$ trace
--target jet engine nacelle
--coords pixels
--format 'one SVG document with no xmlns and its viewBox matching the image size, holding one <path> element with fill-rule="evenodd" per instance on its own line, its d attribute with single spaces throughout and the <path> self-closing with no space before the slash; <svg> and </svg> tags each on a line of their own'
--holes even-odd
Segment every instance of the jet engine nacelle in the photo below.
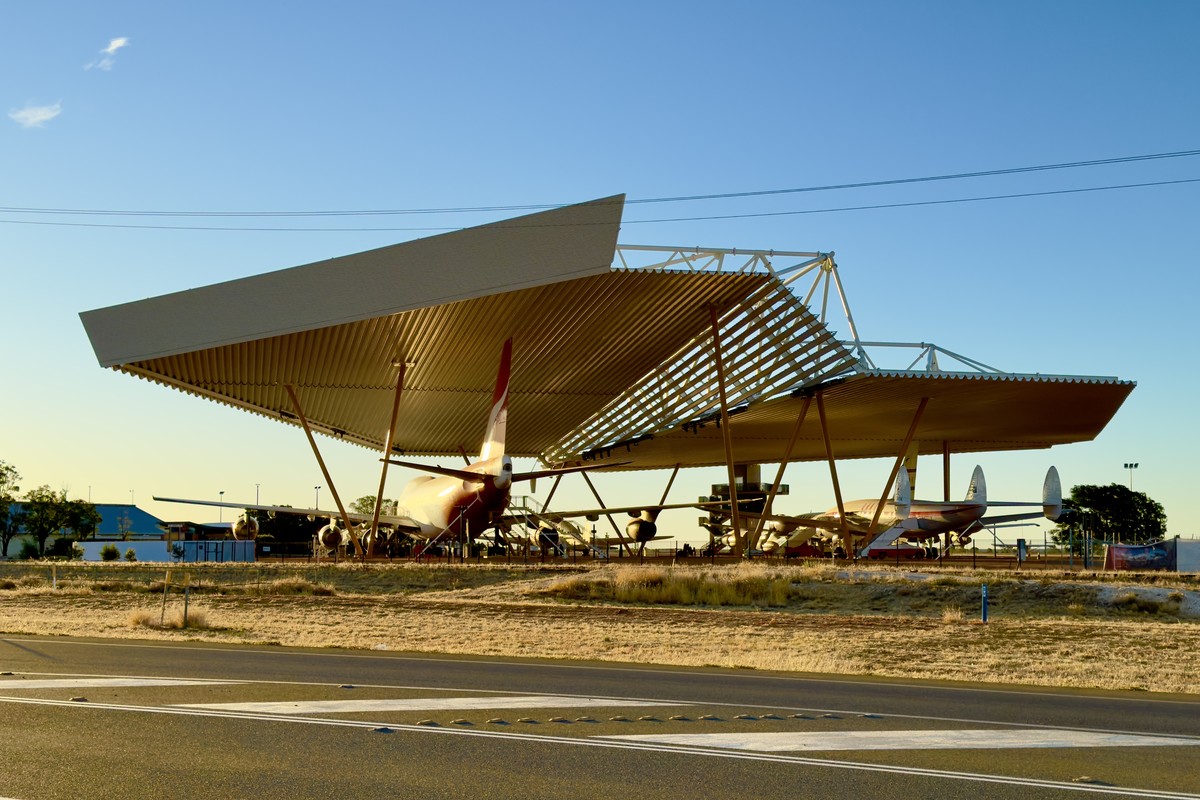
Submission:
<svg viewBox="0 0 1200 800">
<path fill-rule="evenodd" d="M 337 525 L 331 522 L 320 529 L 318 533 L 318 539 L 322 546 L 330 550 L 334 550 L 344 543 L 346 536 L 345 532 Z"/>
<path fill-rule="evenodd" d="M 254 518 L 247 516 L 243 516 L 235 521 L 232 526 L 232 534 L 235 540 L 253 540 L 257 537 L 259 530 L 258 522 Z"/>
<path fill-rule="evenodd" d="M 657 527 L 655 522 L 641 518 L 636 518 L 629 521 L 626 526 L 626 534 L 633 540 L 639 542 L 644 542 L 653 539 L 657 532 Z"/>
</svg>

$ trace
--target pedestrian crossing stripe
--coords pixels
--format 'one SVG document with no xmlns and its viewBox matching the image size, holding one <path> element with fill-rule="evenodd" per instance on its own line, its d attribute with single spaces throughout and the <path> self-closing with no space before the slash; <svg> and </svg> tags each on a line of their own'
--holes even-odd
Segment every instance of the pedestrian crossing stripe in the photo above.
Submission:
<svg viewBox="0 0 1200 800">
<path fill-rule="evenodd" d="M 237 685 L 236 681 L 175 679 L 141 678 L 105 678 L 81 676 L 64 678 L 0 679 L 0 694 L 11 691 L 43 689 L 68 688 L 156 687 L 223 685 Z"/>
<path fill-rule="evenodd" d="M 653 707 L 658 706 L 679 706 L 679 703 L 547 695 L 505 696 L 438 697 L 410 698 L 226 703 L 204 704 L 180 704 L 175 707 L 268 714 L 325 714 L 406 711 L 444 711 L 539 708 Z"/>
<path fill-rule="evenodd" d="M 960 729 L 956 730 L 859 731 L 668 734 L 625 735 L 598 737 L 629 742 L 702 747 L 760 752 L 903 750 L 1127 747 L 1200 746 L 1200 739 L 1157 735 L 1042 729 Z"/>
</svg>

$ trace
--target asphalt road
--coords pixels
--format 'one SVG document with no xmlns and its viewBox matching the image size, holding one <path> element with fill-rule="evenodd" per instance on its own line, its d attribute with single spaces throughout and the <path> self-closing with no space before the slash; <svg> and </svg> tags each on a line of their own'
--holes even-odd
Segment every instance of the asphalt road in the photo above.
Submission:
<svg viewBox="0 0 1200 800">
<path fill-rule="evenodd" d="M 1200 797 L 1200 698 L 802 676 L 760 672 L 339 651 L 26 637 L 0 638 L 0 788 L 0 799 L 160 798 L 447 797 L 497 798 L 584 797 L 692 798 L 708 796 L 930 798 Z"/>
</svg>

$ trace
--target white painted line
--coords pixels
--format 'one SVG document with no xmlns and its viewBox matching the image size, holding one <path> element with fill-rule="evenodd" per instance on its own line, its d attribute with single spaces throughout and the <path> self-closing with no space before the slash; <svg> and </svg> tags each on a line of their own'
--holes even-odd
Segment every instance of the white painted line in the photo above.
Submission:
<svg viewBox="0 0 1200 800">
<path fill-rule="evenodd" d="M 600 671 L 688 677 L 717 677 L 727 680 L 740 679 L 777 682 L 914 689 L 929 690 L 931 686 L 939 691 L 1031 697 L 1033 702 L 1048 697 L 1078 700 L 1089 698 L 1082 692 L 1054 691 L 1055 686 L 1032 691 L 1018 686 L 1000 687 L 995 685 L 961 686 L 920 683 L 904 683 L 889 679 L 878 681 L 866 676 L 859 679 L 839 679 L 803 673 L 787 675 L 764 673 L 760 671 L 713 668 L 672 669 L 631 666 L 622 662 L 607 662 L 588 664 L 554 662 L 539 664 L 540 668 L 573 671 Z M 528 667 L 528 663 L 472 655 L 455 658 L 395 654 L 386 652 L 358 653 L 347 651 L 334 652 L 230 645 L 222 647 L 204 646 L 188 647 L 192 652 L 232 653 L 279 657 L 330 658 L 349 660 L 382 660 L 421 663 L 473 664 Z M 0 642 L 32 642 L 44 646 L 53 645 L 83 647 L 159 650 L 178 650 L 180 645 L 116 641 L 77 641 L 66 637 L 4 636 Z M 1103 695 L 1104 702 L 1200 706 L 1200 699 L 1159 698 L 1145 692 L 1128 697 L 1113 693 Z M 956 722 L 977 722 L 987 724 L 1019 724 L 995 721 L 891 714 L 888 716 Z M 863 709 L 856 710 L 796 707 L 789 710 L 825 713 L 863 713 Z M 704 702 L 708 705 L 746 705 L 742 704 Z"/>
<path fill-rule="evenodd" d="M 677 706 L 681 704 L 668 702 L 633 701 L 586 697 L 535 695 L 531 696 L 493 696 L 342 700 L 316 701 L 223 703 L 211 704 L 179 704 L 175 707 L 271 714 L 325 714 L 388 711 L 436 711 L 492 709 L 625 707 Z"/>
<path fill-rule="evenodd" d="M 0 693 L 15 690 L 47 689 L 56 688 L 98 688 L 121 687 L 174 686 L 235 685 L 236 681 L 143 678 L 101 678 L 80 676 L 67 678 L 45 679 L 0 679 Z"/>
<path fill-rule="evenodd" d="M 1200 746 L 1200 739 L 1062 730 L 1029 729 L 1006 730 L 936 730 L 808 732 L 735 733 L 627 735 L 598 737 L 635 742 L 764 752 L 965 749 Z"/>
<path fill-rule="evenodd" d="M 822 758 L 628 741 L 604 740 L 600 737 L 564 737 L 552 735 L 393 724 L 358 720 L 341 720 L 311 717 L 253 715 L 230 712 L 157 706 L 126 706 L 19 698 L 0 698 L 0 703 L 40 705 L 68 708 L 82 712 L 119 711 L 169 715 L 192 715 L 206 717 L 302 724 L 367 730 L 385 725 L 397 730 L 416 734 L 475 737 L 535 743 L 540 746 L 550 743 L 576 747 L 611 748 L 617 750 L 629 749 L 656 753 L 785 764 L 841 770 L 904 775 L 989 784 L 995 784 L 1067 791 L 1074 793 L 1169 800 L 1200 800 L 1200 794 L 1128 787 L 1099 785 L 930 769 L 900 765 L 863 763 Z"/>
</svg>

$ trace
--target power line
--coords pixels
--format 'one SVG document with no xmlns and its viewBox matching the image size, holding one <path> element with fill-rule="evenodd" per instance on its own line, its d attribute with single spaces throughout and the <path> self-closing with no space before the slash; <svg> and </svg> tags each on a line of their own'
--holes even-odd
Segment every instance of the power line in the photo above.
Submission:
<svg viewBox="0 0 1200 800">
<path fill-rule="evenodd" d="M 626 199 L 626 205 L 631 205 L 745 198 L 934 182 L 1079 168 L 1198 156 L 1200 149 L 1028 166 L 940 175 L 788 188 L 692 195 Z M 0 213 L 20 214 L 169 217 L 298 217 L 420 215 L 543 210 L 564 207 L 562 203 L 433 208 L 308 211 L 167 211 L 10 207 L 0 207 Z M 414 230 L 453 230 L 457 228 L 418 228 Z M 384 230 L 404 230 L 391 228 Z"/>
<path fill-rule="evenodd" d="M 1184 179 L 1095 187 L 1009 194 L 938 200 L 916 201 L 900 203 L 880 204 L 818 209 L 772 212 L 653 219 L 647 220 L 628 220 L 623 222 L 629 224 L 719 220 L 783 216 L 868 210 L 888 209 L 976 202 L 1083 193 L 1195 183 L 1200 183 L 1200 178 Z"/>
<path fill-rule="evenodd" d="M 770 212 L 631 220 L 623 220 L 621 224 L 642 224 L 760 218 L 869 210 L 876 210 L 1014 199 L 1200 183 L 1200 177 L 1173 180 L 1070 189 L 909 202 Z M 462 226 L 444 227 L 390 227 L 314 228 L 203 226 L 163 225 L 89 222 L 67 222 L 36 220 L 0 220 L 0 224 L 101 228 L 199 231 L 241 232 L 441 232 L 462 230 Z M 608 223 L 530 223 L 523 225 L 511 224 L 507 227 L 550 227 L 573 226 Z"/>
</svg>

